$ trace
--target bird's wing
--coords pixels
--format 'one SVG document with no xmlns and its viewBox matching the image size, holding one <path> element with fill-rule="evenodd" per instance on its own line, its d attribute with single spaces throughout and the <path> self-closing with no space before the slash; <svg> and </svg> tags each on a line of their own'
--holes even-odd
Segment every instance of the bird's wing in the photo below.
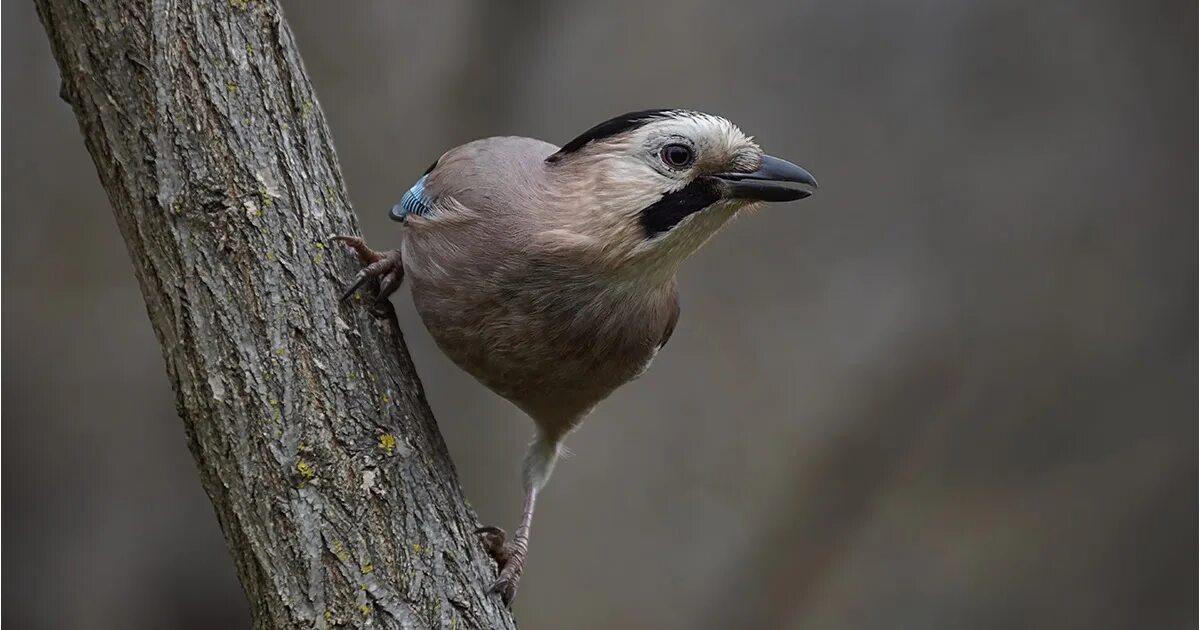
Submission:
<svg viewBox="0 0 1200 630">
<path fill-rule="evenodd" d="M 426 185 L 428 174 L 419 178 L 415 184 L 405 193 L 400 202 L 391 209 L 391 218 L 398 221 L 406 221 L 409 215 L 427 216 L 431 213 L 433 204 L 426 190 Z"/>
<path fill-rule="evenodd" d="M 543 175 L 545 158 L 556 150 L 555 146 L 538 140 L 516 137 L 494 137 L 475 141 L 452 149 L 441 156 L 399 205 L 404 206 L 411 194 L 414 206 L 419 207 L 419 202 L 424 200 L 429 210 L 425 216 L 434 216 L 446 210 L 444 200 L 451 199 L 476 213 L 488 216 L 521 210 L 535 203 L 534 194 L 540 187 L 536 180 Z M 409 210 L 414 214 L 418 214 L 417 210 Z"/>
</svg>

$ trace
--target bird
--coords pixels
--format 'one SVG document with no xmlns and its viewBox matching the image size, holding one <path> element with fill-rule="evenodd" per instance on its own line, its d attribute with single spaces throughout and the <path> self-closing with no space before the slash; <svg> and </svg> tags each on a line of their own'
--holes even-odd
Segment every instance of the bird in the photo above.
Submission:
<svg viewBox="0 0 1200 630">
<path fill-rule="evenodd" d="M 407 277 L 416 311 L 441 351 L 484 386 L 514 404 L 532 420 L 536 430 L 523 464 L 524 499 L 520 522 L 511 539 L 499 527 L 484 526 L 474 531 L 498 566 L 498 578 L 488 589 L 511 607 L 525 566 L 536 502 L 563 451 L 564 438 L 618 387 L 642 375 L 671 337 L 680 314 L 676 275 L 681 263 L 738 214 L 765 203 L 806 199 L 818 186 L 812 174 L 796 164 L 765 154 L 756 142 L 725 117 L 683 109 L 650 109 L 623 114 L 599 123 L 560 147 L 540 140 L 513 136 L 484 138 L 459 146 L 441 154 L 391 210 L 390 218 L 402 224 L 399 248 L 377 252 L 358 236 L 333 236 L 355 253 L 363 266 L 342 293 L 343 302 L 364 287 L 375 287 L 373 309 L 390 309 L 389 298 Z"/>
</svg>

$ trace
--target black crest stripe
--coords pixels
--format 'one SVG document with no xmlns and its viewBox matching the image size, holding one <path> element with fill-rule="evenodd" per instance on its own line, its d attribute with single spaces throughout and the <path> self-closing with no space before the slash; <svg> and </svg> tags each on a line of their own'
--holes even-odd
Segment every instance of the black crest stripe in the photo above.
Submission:
<svg viewBox="0 0 1200 630">
<path fill-rule="evenodd" d="M 718 201 L 721 196 L 716 183 L 707 177 L 699 177 L 681 189 L 664 195 L 656 202 L 641 211 L 639 219 L 647 238 L 652 238 L 671 229 L 686 217 L 707 207 Z"/>
<path fill-rule="evenodd" d="M 603 122 L 589 129 L 563 146 L 560 150 L 547 158 L 546 162 L 555 162 L 565 156 L 577 151 L 589 143 L 616 135 L 620 133 L 640 127 L 656 119 L 670 116 L 678 111 L 674 109 L 650 109 L 634 112 L 626 113 Z"/>
</svg>

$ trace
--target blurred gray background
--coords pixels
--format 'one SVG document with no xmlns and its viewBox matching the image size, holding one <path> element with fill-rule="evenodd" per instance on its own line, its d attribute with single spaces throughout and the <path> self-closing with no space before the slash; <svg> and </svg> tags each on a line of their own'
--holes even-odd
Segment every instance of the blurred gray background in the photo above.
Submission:
<svg viewBox="0 0 1200 630">
<path fill-rule="evenodd" d="M 741 219 L 696 256 L 682 273 L 683 316 L 672 342 L 645 377 L 619 391 L 568 441 L 573 449 L 543 496 L 516 614 L 527 629 L 1195 627 L 1197 545 L 1196 2 L 999 0 L 686 2 L 454 1 L 402 3 L 288 3 L 287 12 L 327 115 L 364 232 L 377 247 L 399 237 L 386 211 L 443 149 L 484 135 L 529 135 L 561 143 L 609 115 L 649 107 L 680 106 L 724 114 L 776 154 L 811 168 L 823 185 L 816 197 Z M 211 508 L 198 480 L 127 254 L 69 107 L 58 99 L 58 73 L 30 2 L 3 2 L 3 376 L 4 614 L 12 628 L 212 628 L 249 626 L 248 610 Z M 458 371 L 436 350 L 403 291 L 395 299 L 417 365 L 469 496 L 485 522 L 512 527 L 520 504 L 519 460 L 532 430 L 520 413 Z"/>
</svg>

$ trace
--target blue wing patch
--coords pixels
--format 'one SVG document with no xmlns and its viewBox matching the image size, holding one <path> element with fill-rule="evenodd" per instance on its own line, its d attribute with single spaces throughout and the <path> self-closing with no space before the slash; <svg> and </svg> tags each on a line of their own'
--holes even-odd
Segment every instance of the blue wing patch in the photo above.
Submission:
<svg viewBox="0 0 1200 630">
<path fill-rule="evenodd" d="M 421 177 L 403 196 L 401 202 L 393 207 L 389 216 L 396 221 L 404 221 L 410 213 L 420 216 L 428 216 L 432 211 L 433 205 L 426 193 L 425 186 L 427 175 Z"/>
</svg>

